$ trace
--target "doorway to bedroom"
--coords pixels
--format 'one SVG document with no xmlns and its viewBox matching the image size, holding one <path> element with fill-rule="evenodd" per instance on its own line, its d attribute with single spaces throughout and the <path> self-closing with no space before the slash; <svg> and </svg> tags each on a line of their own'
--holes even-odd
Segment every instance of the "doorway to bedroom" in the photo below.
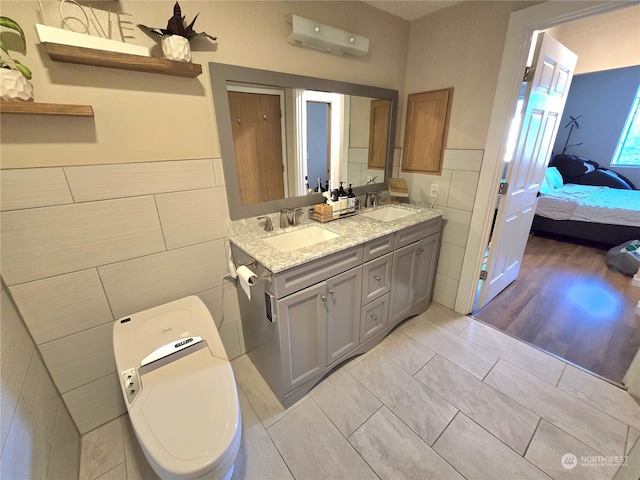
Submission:
<svg viewBox="0 0 640 480">
<path fill-rule="evenodd" d="M 607 269 L 604 258 L 607 249 L 603 245 L 547 235 L 535 235 L 528 238 L 519 278 L 480 311 L 474 310 L 473 316 L 502 330 L 615 382 L 619 383 L 640 346 L 640 317 L 634 315 L 635 306 L 640 298 L 640 289 L 631 285 L 630 278 Z M 611 155 L 603 160 L 597 150 L 607 141 L 600 124 L 600 131 L 593 132 L 594 124 L 603 121 L 607 123 L 606 128 L 612 128 L 611 116 L 596 115 L 588 110 L 574 111 L 568 102 L 565 113 L 579 118 L 579 128 L 568 138 L 570 128 L 563 119 L 553 153 L 561 153 L 567 145 L 566 153 L 592 158 L 608 169 Z M 575 22 L 585 35 L 595 36 L 598 43 L 607 45 L 612 39 L 598 41 L 598 37 L 606 34 L 606 21 L 595 24 L 607 16 L 638 19 L 638 14 L 626 8 L 621 11 Z M 577 48 L 581 61 L 591 61 L 587 70 L 613 70 L 620 64 L 605 64 L 613 58 L 602 60 L 602 66 L 594 68 L 592 61 Z M 622 35 L 620 21 L 613 27 Z M 612 104 L 610 95 L 601 101 Z M 615 86 L 610 86 L 607 93 L 616 92 Z M 591 95 L 594 106 L 598 99 Z M 620 133 L 619 126 L 613 147 Z M 640 167 L 634 171 L 640 177 Z M 562 34 L 557 37 L 564 43 Z"/>
</svg>

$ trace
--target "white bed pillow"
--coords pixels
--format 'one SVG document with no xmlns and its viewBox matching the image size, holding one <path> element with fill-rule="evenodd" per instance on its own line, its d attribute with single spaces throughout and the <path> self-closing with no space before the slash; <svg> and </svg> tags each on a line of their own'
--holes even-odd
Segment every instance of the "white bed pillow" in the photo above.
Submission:
<svg viewBox="0 0 640 480">
<path fill-rule="evenodd" d="M 542 195 L 551 193 L 554 189 L 563 186 L 563 180 L 562 176 L 556 167 L 549 167 L 546 169 L 545 176 L 541 184 L 540 191 Z"/>
</svg>

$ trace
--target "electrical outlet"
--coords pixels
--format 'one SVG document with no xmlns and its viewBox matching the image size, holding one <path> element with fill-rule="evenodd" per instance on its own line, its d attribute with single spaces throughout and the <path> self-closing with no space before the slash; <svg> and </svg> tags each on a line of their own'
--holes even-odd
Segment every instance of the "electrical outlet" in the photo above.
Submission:
<svg viewBox="0 0 640 480">
<path fill-rule="evenodd" d="M 438 191 L 439 185 L 434 183 L 430 185 L 430 197 L 434 198 L 438 196 Z"/>
</svg>

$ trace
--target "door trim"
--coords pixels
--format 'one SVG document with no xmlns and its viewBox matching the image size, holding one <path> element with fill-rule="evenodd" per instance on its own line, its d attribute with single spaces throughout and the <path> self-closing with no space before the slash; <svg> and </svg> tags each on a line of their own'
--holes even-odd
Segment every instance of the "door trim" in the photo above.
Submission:
<svg viewBox="0 0 640 480">
<path fill-rule="evenodd" d="M 474 207 L 463 262 L 459 285 L 454 306 L 455 311 L 466 314 L 472 311 L 477 286 L 485 250 L 489 237 L 502 170 L 510 123 L 514 113 L 534 32 L 572 21 L 586 18 L 599 14 L 634 6 L 635 2 L 614 1 L 616 2 L 604 2 L 585 8 L 582 3 L 566 2 L 547 2 L 514 12 L 510 16 L 492 110 Z"/>
</svg>

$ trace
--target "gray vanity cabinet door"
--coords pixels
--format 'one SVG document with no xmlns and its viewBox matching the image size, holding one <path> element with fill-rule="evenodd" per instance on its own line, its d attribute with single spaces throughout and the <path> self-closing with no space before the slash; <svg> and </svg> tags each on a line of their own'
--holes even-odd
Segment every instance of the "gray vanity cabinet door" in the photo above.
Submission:
<svg viewBox="0 0 640 480">
<path fill-rule="evenodd" d="M 433 288 L 433 282 L 437 265 L 438 255 L 439 239 L 440 235 L 436 234 L 423 239 L 419 243 L 418 249 L 416 253 L 415 272 L 413 281 L 414 291 L 412 305 L 412 309 L 430 300 Z"/>
<path fill-rule="evenodd" d="M 413 291 L 414 275 L 418 249 L 421 242 L 416 242 L 394 251 L 392 275 L 392 289 L 391 308 L 389 316 L 389 322 L 393 324 L 407 317 L 410 313 L 412 309 L 414 296 Z"/>
<path fill-rule="evenodd" d="M 292 390 L 323 371 L 327 364 L 326 351 L 326 284 L 322 283 L 309 287 L 279 300 L 277 306 L 280 327 L 279 329 L 284 389 L 285 392 Z"/>
<path fill-rule="evenodd" d="M 327 363 L 330 364 L 359 345 L 361 302 L 362 269 L 358 267 L 336 276 L 326 281 L 327 296 Z"/>
</svg>

